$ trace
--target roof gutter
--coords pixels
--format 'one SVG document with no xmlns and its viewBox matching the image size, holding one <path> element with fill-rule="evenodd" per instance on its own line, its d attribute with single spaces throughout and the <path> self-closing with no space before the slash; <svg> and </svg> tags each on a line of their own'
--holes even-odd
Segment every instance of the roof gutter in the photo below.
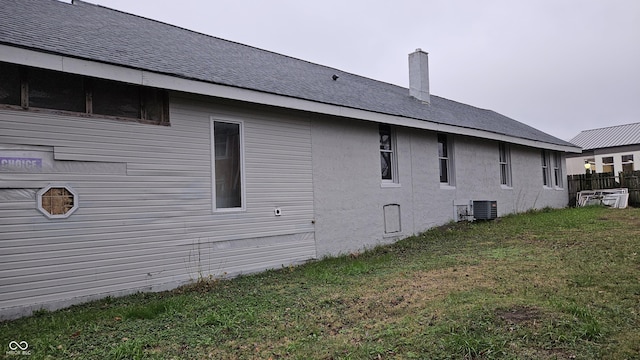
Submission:
<svg viewBox="0 0 640 360">
<path fill-rule="evenodd" d="M 109 64 L 102 63 L 5 45 L 0 44 L 0 61 L 88 76 L 177 91 L 204 95 L 292 109 L 317 113 L 351 118 L 427 130 L 457 134 L 505 142 L 549 150 L 577 153 L 582 152 L 579 147 L 567 146 L 526 139 L 475 129 L 443 124 L 426 120 L 410 118 L 301 99 L 247 89 L 181 78 L 174 76 Z"/>
</svg>

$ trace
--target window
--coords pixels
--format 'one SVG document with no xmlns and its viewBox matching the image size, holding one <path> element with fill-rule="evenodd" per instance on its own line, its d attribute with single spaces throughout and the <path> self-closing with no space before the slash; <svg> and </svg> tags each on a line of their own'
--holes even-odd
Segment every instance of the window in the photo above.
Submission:
<svg viewBox="0 0 640 360">
<path fill-rule="evenodd" d="M 141 111 L 140 91 L 137 87 L 127 84 L 113 81 L 94 79 L 91 82 L 92 113 L 97 114 L 120 117 L 136 118 L 140 117 Z"/>
<path fill-rule="evenodd" d="M 614 173 L 614 162 L 613 157 L 603 157 L 602 160 L 603 168 L 602 172 L 605 173 Z"/>
<path fill-rule="evenodd" d="M 634 159 L 633 155 L 622 155 L 622 171 L 625 173 L 633 172 L 634 170 L 634 165 L 633 161 Z"/>
<path fill-rule="evenodd" d="M 117 117 L 123 119 L 134 119 L 140 122 L 162 125 L 169 125 L 169 104 L 168 93 L 163 90 L 142 86 L 94 78 L 55 71 L 21 66 L 0 62 L 0 104 L 28 109 L 45 109 Z"/>
<path fill-rule="evenodd" d="M 508 145 L 504 143 L 499 143 L 499 154 L 500 176 L 500 184 L 510 187 L 512 186 L 510 156 L 510 149 Z"/>
<path fill-rule="evenodd" d="M 238 122 L 217 120 L 212 120 L 212 137 L 213 141 L 212 148 L 213 155 L 212 158 L 215 183 L 213 187 L 213 195 L 216 210 L 242 210 L 244 207 L 243 194 L 244 178 L 243 169 L 244 163 L 243 159 L 242 128 L 242 123 Z"/>
<path fill-rule="evenodd" d="M 49 185 L 41 189 L 36 194 L 38 210 L 50 219 L 67 218 L 78 209 L 78 195 L 74 190 L 67 186 Z"/>
<path fill-rule="evenodd" d="M 85 113 L 86 97 L 82 77 L 75 75 L 39 69 L 28 69 L 28 97 L 25 102 L 28 107 L 61 110 Z"/>
<path fill-rule="evenodd" d="M 453 176 L 453 165 L 452 150 L 452 145 L 450 140 L 448 136 L 444 134 L 437 134 L 438 147 L 439 169 L 440 184 L 454 185 Z"/>
<path fill-rule="evenodd" d="M 548 151 L 546 151 L 542 150 L 541 155 L 542 171 L 543 181 L 543 185 L 547 187 L 551 187 L 550 165 L 550 155 Z"/>
<path fill-rule="evenodd" d="M 380 124 L 379 129 L 380 154 L 381 168 L 381 178 L 384 183 L 396 183 L 398 182 L 396 158 L 395 137 L 395 135 L 390 125 Z"/>
<path fill-rule="evenodd" d="M 542 150 L 541 155 L 542 166 L 543 182 L 544 187 L 550 187 L 561 188 L 563 187 L 562 172 L 562 155 L 558 152 L 553 152 Z"/>
<path fill-rule="evenodd" d="M 553 155 L 553 174 L 554 186 L 558 188 L 562 188 L 563 186 L 562 175 L 562 157 L 560 153 L 558 152 L 554 152 Z"/>
<path fill-rule="evenodd" d="M 16 65 L 0 62 L 0 104 L 5 104 L 19 106 L 21 105 L 21 78 L 20 67 Z"/>
<path fill-rule="evenodd" d="M 595 158 L 588 158 L 584 160 L 584 164 L 586 173 L 595 173 L 596 171 Z"/>
</svg>

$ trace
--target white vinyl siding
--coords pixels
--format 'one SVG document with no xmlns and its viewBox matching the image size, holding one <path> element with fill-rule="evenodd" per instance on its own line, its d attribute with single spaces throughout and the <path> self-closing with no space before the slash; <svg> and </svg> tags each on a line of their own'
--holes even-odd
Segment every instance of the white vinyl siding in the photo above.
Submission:
<svg viewBox="0 0 640 360">
<path fill-rule="evenodd" d="M 36 172 L 0 171 L 0 304 L 0 309 L 64 301 L 103 294 L 161 288 L 166 284 L 184 283 L 202 276 L 251 272 L 315 258 L 314 226 L 310 124 L 306 119 L 227 107 L 180 97 L 173 100 L 171 108 L 171 126 L 164 127 L 145 124 L 22 111 L 0 110 L 0 152 L 37 154 L 43 161 L 42 169 Z M 212 157 L 210 131 L 210 116 L 218 116 L 243 122 L 245 159 L 246 211 L 212 215 Z M 67 219 L 48 219 L 37 209 L 36 192 L 51 183 L 72 187 L 77 194 L 81 206 Z M 283 209 L 283 216 L 274 217 L 274 207 Z"/>
</svg>

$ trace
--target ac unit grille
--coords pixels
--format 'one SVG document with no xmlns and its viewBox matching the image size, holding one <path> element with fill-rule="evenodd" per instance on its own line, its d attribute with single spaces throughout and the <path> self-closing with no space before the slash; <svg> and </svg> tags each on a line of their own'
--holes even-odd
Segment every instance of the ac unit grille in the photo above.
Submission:
<svg viewBox="0 0 640 360">
<path fill-rule="evenodd" d="M 497 218 L 497 201 L 473 201 L 473 210 L 474 218 L 478 220 L 489 220 Z"/>
</svg>

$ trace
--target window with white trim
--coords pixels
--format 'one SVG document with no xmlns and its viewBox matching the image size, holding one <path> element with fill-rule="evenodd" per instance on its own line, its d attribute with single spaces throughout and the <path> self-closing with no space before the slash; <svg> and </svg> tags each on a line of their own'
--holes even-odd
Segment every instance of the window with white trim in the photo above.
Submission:
<svg viewBox="0 0 640 360">
<path fill-rule="evenodd" d="M 545 150 L 542 150 L 541 153 L 542 170 L 543 180 L 543 185 L 546 187 L 563 188 L 562 171 L 562 155 L 558 152 L 553 152 Z"/>
<path fill-rule="evenodd" d="M 553 173 L 554 187 L 559 188 L 563 188 L 562 169 L 562 157 L 560 153 L 558 152 L 553 152 Z"/>
<path fill-rule="evenodd" d="M 500 177 L 500 184 L 505 186 L 512 187 L 511 165 L 510 152 L 510 148 L 508 144 L 504 143 L 499 143 L 499 155 Z"/>
<path fill-rule="evenodd" d="M 585 172 L 588 173 L 595 173 L 596 171 L 596 167 L 595 158 L 588 158 L 584 160 Z"/>
<path fill-rule="evenodd" d="M 395 141 L 395 133 L 389 124 L 379 124 L 379 131 L 380 154 L 381 170 L 381 178 L 383 183 L 398 183 L 397 168 L 396 146 Z"/>
<path fill-rule="evenodd" d="M 614 160 L 613 156 L 609 156 L 611 157 L 603 157 L 602 160 L 602 165 L 603 169 L 602 172 L 605 173 L 614 173 Z"/>
<path fill-rule="evenodd" d="M 63 219 L 68 217 L 78 209 L 78 195 L 71 187 L 64 185 L 49 185 L 39 190 L 36 194 L 37 204 L 38 210 L 48 218 L 53 219 Z"/>
<path fill-rule="evenodd" d="M 549 151 L 542 150 L 541 153 L 541 161 L 542 169 L 543 185 L 546 187 L 551 187 L 550 161 L 550 155 Z"/>
<path fill-rule="evenodd" d="M 622 161 L 622 171 L 625 173 L 633 172 L 634 170 L 634 158 L 633 154 L 629 154 L 631 155 L 622 155 L 621 159 Z"/>
<path fill-rule="evenodd" d="M 244 209 L 244 171 L 243 148 L 243 122 L 216 119 L 212 119 L 211 123 L 212 153 L 212 166 L 214 183 L 213 188 L 213 201 L 215 211 L 221 211 L 240 210 Z"/>
<path fill-rule="evenodd" d="M 449 136 L 442 134 L 437 134 L 438 148 L 439 170 L 440 183 L 443 185 L 448 185 L 453 186 L 454 184 L 453 173 L 454 175 L 453 169 L 452 142 Z"/>
</svg>

